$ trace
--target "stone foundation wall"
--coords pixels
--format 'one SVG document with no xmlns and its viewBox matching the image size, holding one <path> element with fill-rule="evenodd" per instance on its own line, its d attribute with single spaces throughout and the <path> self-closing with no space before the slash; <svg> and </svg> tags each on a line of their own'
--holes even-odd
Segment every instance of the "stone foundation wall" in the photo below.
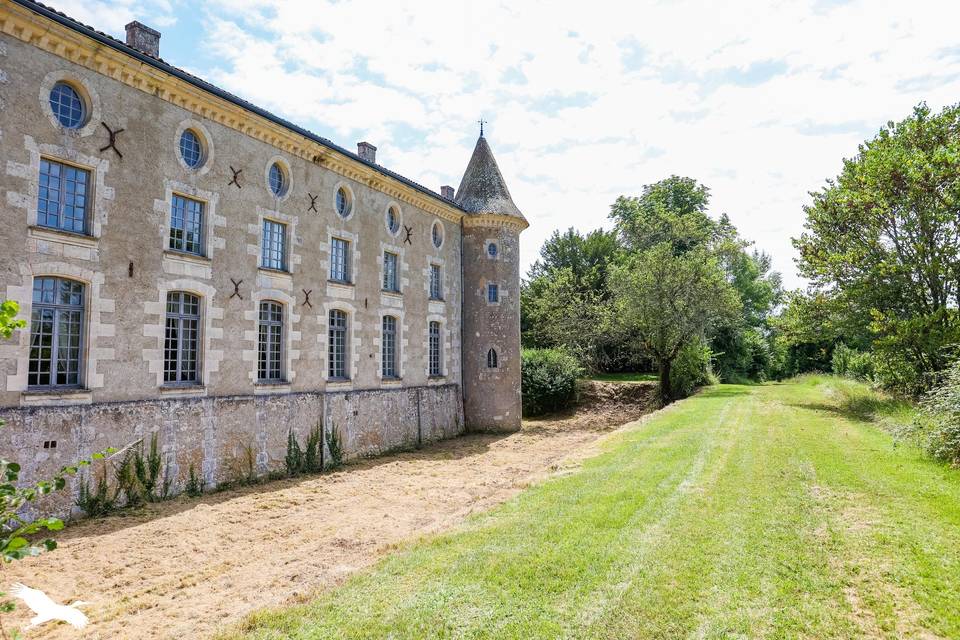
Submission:
<svg viewBox="0 0 960 640">
<path fill-rule="evenodd" d="M 322 423 L 328 434 L 333 427 L 339 431 L 346 459 L 377 455 L 393 450 L 410 448 L 463 433 L 463 419 L 460 388 L 455 384 L 438 386 L 331 392 L 307 392 L 278 395 L 167 399 L 68 406 L 0 409 L 0 417 L 6 424 L 0 431 L 0 455 L 22 464 L 21 483 L 48 478 L 62 467 L 108 447 L 121 448 L 142 439 L 146 446 L 155 432 L 172 481 L 171 494 L 183 492 L 191 465 L 210 488 L 243 476 L 248 449 L 254 453 L 257 475 L 284 470 L 288 433 L 292 428 L 302 446 L 312 428 Z M 75 478 L 69 491 L 55 493 L 37 504 L 38 512 L 63 516 L 71 512 L 80 485 Z"/>
</svg>

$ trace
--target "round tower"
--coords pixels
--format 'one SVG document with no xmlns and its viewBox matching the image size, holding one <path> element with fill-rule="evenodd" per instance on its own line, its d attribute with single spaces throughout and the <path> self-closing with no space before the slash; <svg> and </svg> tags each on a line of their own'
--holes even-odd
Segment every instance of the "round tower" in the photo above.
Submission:
<svg viewBox="0 0 960 640">
<path fill-rule="evenodd" d="M 513 201 L 482 130 L 456 195 L 456 202 L 467 213 L 462 222 L 462 365 L 464 419 L 467 430 L 508 432 L 519 430 L 521 425 L 520 312 L 519 234 L 529 225 Z"/>
</svg>

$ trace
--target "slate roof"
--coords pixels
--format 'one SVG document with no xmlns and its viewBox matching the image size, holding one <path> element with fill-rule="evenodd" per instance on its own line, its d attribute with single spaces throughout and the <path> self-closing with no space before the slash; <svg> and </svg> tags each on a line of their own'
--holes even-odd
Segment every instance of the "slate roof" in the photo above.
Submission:
<svg viewBox="0 0 960 640">
<path fill-rule="evenodd" d="M 395 179 L 430 197 L 462 209 L 457 203 L 418 183 L 380 165 L 362 158 L 356 153 L 348 150 L 327 139 L 271 113 L 198 77 L 168 63 L 160 58 L 152 56 L 129 46 L 124 42 L 84 24 L 65 14 L 34 0 L 11 0 L 15 3 L 114 49 L 181 79 L 201 89 L 271 121 L 328 148 L 336 151 L 387 176 Z"/>
<path fill-rule="evenodd" d="M 488 143 L 481 133 L 456 195 L 456 201 L 460 208 L 469 213 L 498 214 L 517 218 L 525 222 L 525 218 L 514 203 Z"/>
</svg>

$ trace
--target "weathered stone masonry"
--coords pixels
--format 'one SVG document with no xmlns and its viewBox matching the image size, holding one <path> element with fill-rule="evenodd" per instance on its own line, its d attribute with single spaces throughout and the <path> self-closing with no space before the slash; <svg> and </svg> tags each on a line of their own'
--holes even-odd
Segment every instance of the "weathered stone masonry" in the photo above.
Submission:
<svg viewBox="0 0 960 640">
<path fill-rule="evenodd" d="M 0 241 L 0 294 L 21 304 L 21 316 L 31 322 L 34 280 L 56 276 L 84 286 L 79 384 L 48 387 L 30 386 L 32 327 L 18 331 L 0 349 L 0 451 L 24 463 L 24 480 L 42 477 L 90 452 L 157 434 L 177 491 L 184 485 L 190 465 L 210 484 L 231 480 L 246 448 L 253 449 L 260 474 L 283 468 L 289 430 L 303 438 L 317 424 L 341 434 L 347 456 L 372 455 L 477 430 L 519 429 L 519 233 L 528 225 L 514 203 L 482 133 L 457 193 L 445 186 L 440 195 L 376 164 L 374 146 L 362 142 L 357 155 L 184 73 L 159 59 L 159 34 L 137 23 L 128 24 L 126 45 L 30 0 L 0 0 Z M 88 173 L 84 233 L 63 230 L 39 219 L 41 162 L 79 168 Z M 167 384 L 168 293 L 184 292 L 199 299 L 197 383 Z M 282 311 L 279 379 L 259 379 L 260 302 L 278 303 Z M 202 203 L 203 223 L 197 250 L 188 253 L 169 246 L 173 206 L 178 197 Z M 330 378 L 330 312 L 336 310 L 346 317 L 345 376 Z M 84 107 L 78 123 L 66 123 L 51 105 L 51 95 L 59 85 L 70 87 Z M 283 228 L 282 269 L 263 266 L 266 221 Z M 348 282 L 332 281 L 335 239 L 349 243 Z M 202 148 L 201 161 L 192 164 L 179 146 L 184 132 L 194 133 Z M 385 289 L 385 252 L 396 256 L 396 291 Z M 397 376 L 384 375 L 384 344 L 393 344 Z M 385 343 L 384 316 L 395 317 L 395 336 Z M 498 285 L 498 301 L 487 301 L 490 283 Z M 439 296 L 431 285 L 431 273 L 440 273 Z M 431 366 L 430 353 L 439 344 L 439 366 Z M 283 179 L 278 190 L 270 179 L 279 171 Z M 431 323 L 440 328 L 438 340 L 431 341 Z M 496 350 L 496 367 L 488 366 L 490 349 Z"/>
</svg>

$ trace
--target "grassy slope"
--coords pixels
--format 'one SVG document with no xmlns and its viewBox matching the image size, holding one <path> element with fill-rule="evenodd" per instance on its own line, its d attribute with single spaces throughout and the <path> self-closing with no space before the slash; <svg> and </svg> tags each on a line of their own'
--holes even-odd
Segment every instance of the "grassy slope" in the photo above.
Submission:
<svg viewBox="0 0 960 640">
<path fill-rule="evenodd" d="M 733 638 L 960 637 L 960 473 L 926 461 L 916 451 L 894 446 L 887 433 L 857 417 L 873 411 L 902 409 L 875 402 L 852 383 L 823 378 L 805 378 L 780 385 L 715 387 L 670 408 L 651 421 L 614 437 L 600 456 L 587 462 L 580 472 L 535 486 L 501 507 L 473 519 L 459 531 L 415 543 L 307 605 L 254 615 L 233 638 L 435 637 L 504 638 Z"/>
</svg>

